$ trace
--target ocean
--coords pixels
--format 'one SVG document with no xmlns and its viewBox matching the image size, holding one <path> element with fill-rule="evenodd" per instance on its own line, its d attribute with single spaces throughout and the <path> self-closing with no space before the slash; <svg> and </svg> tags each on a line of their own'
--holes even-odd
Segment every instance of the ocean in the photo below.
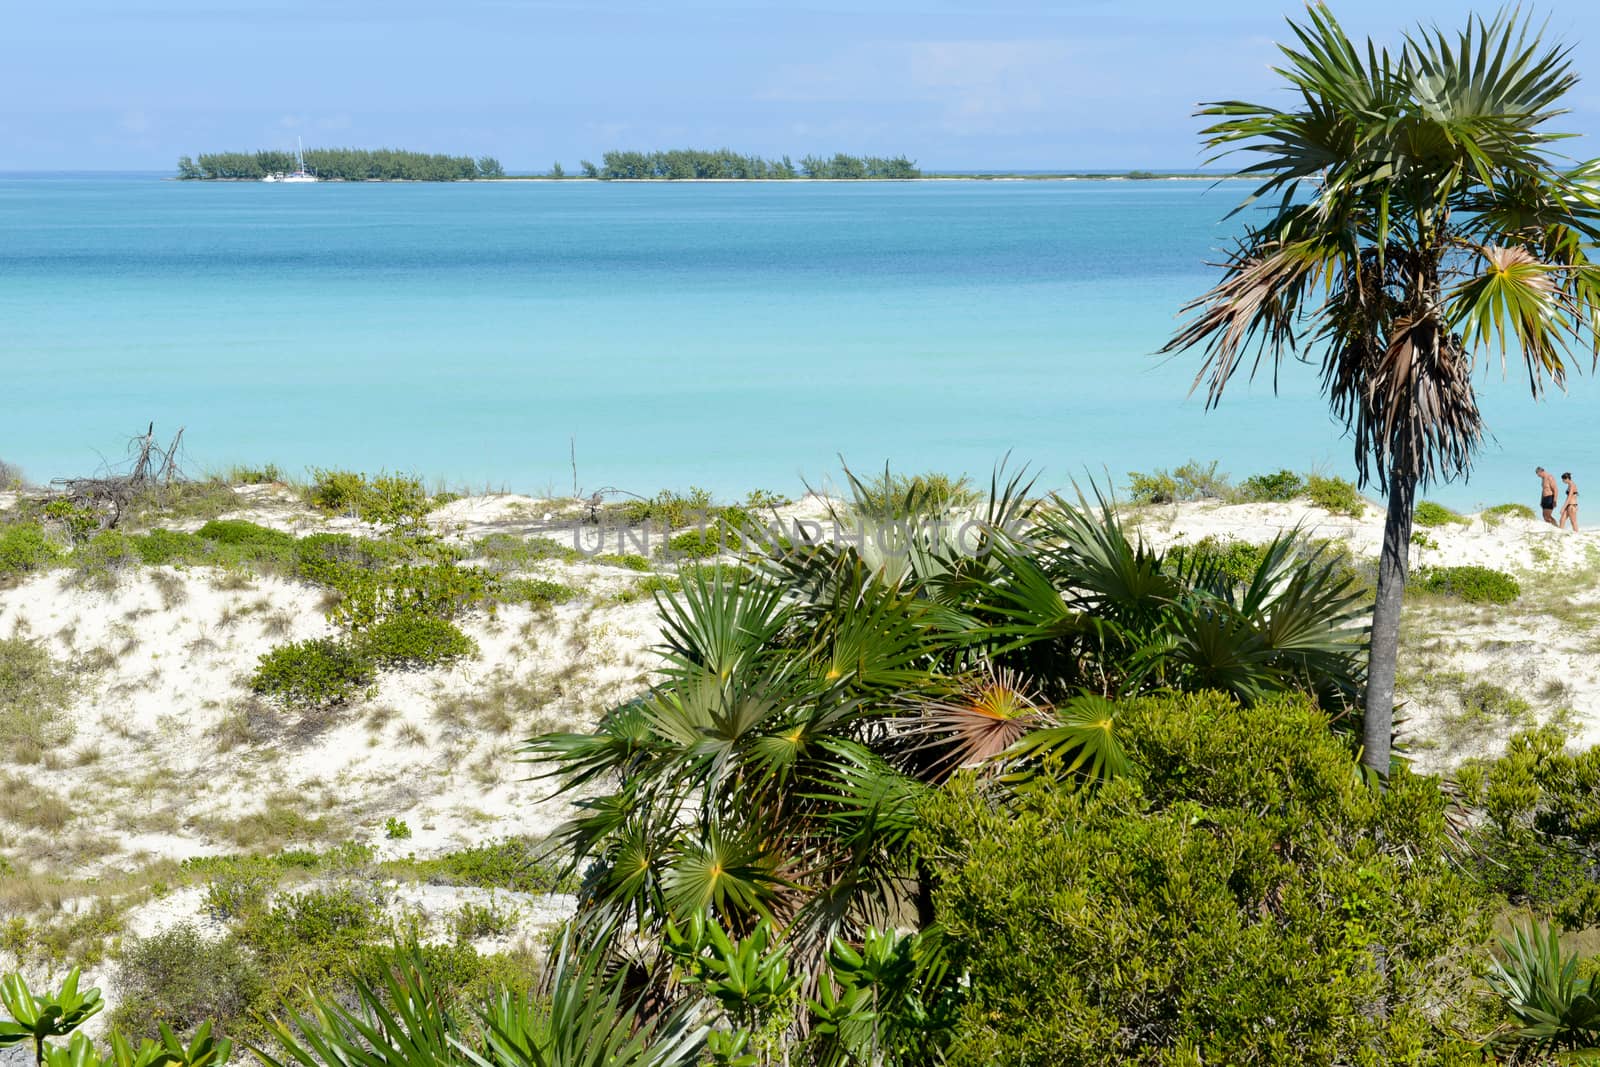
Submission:
<svg viewBox="0 0 1600 1067">
<path fill-rule="evenodd" d="M 1156 358 L 1186 300 L 1205 290 L 1236 222 L 1222 221 L 1247 187 L 1199 181 L 627 184 L 617 183 L 342 184 L 178 183 L 150 175 L 0 175 L 0 455 L 39 482 L 120 462 L 127 438 L 153 421 L 159 438 L 184 427 L 185 463 L 194 472 L 270 462 L 295 475 L 313 466 L 415 472 L 437 486 L 561 494 L 582 491 L 708 488 L 722 498 L 838 486 L 841 458 L 858 472 L 943 470 L 985 482 L 1002 456 L 1041 472 L 1044 485 L 1125 483 L 1127 472 L 1215 459 L 1236 477 L 1285 467 L 1351 476 L 1351 444 L 1320 398 L 1315 367 L 1288 365 L 1275 396 L 1270 379 L 1237 383 L 1217 411 L 1189 392 L 1200 357 Z M 1470 482 L 1439 486 L 1425 495 L 1458 508 L 1536 498 L 1535 464 L 1584 476 L 1597 465 L 1596 434 L 1582 421 L 1596 394 L 1591 375 L 1536 405 L 1517 370 L 1502 378 L 1497 359 L 1479 375 L 1480 395 L 1492 433 Z"/>
</svg>

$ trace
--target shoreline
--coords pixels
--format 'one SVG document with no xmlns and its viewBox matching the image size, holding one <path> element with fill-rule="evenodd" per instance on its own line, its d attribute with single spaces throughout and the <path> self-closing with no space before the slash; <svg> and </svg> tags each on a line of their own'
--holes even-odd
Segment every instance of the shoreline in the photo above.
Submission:
<svg viewBox="0 0 1600 1067">
<path fill-rule="evenodd" d="M 1153 183 L 1168 181 L 1222 181 L 1245 180 L 1233 175 L 1177 174 L 1157 174 L 1147 177 L 1132 177 L 1128 175 L 1062 174 L 1028 175 L 1027 174 L 929 175 L 913 178 L 620 178 L 524 176 L 450 180 L 395 179 L 319 179 L 315 184 L 389 184 L 468 185 L 535 183 L 561 184 L 574 183 L 660 185 L 707 184 L 838 184 L 849 185 L 872 184 L 913 184 L 927 182 L 1120 182 Z M 256 178 L 183 178 L 166 175 L 161 181 L 201 184 L 272 184 Z"/>
</svg>

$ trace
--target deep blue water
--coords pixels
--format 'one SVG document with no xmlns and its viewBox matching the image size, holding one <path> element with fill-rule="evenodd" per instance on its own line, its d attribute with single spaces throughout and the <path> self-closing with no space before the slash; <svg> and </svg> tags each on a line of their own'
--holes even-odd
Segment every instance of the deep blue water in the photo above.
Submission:
<svg viewBox="0 0 1600 1067">
<path fill-rule="evenodd" d="M 39 479 L 89 471 L 153 419 L 160 434 L 185 426 L 190 466 L 215 469 L 237 462 L 411 470 L 456 486 L 570 491 L 569 441 L 575 437 L 580 483 L 641 491 L 702 485 L 726 496 L 824 483 L 844 456 L 853 467 L 987 473 L 1005 452 L 1043 468 L 1048 483 L 1215 458 L 1237 475 L 1286 466 L 1350 474 L 1350 446 L 1318 395 L 1314 368 L 1290 367 L 1275 398 L 1269 380 L 1238 388 L 1214 413 L 1187 394 L 1199 358 L 1155 359 L 1184 300 L 1204 290 L 1241 186 L 1200 182 L 1033 182 L 685 184 L 513 183 L 458 185 L 175 183 L 144 175 L 0 175 L 0 455 Z M 1596 465 L 1594 435 L 1583 422 L 1596 394 L 1588 377 L 1540 406 L 1496 367 L 1480 380 L 1493 441 L 1472 480 L 1429 495 L 1462 507 L 1534 496 L 1533 465 L 1581 472 Z"/>
</svg>

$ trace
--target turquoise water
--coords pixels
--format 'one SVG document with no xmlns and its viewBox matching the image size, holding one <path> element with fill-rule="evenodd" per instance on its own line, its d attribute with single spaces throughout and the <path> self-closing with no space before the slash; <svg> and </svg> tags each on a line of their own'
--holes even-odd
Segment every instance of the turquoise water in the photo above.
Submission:
<svg viewBox="0 0 1600 1067">
<path fill-rule="evenodd" d="M 91 470 L 152 419 L 161 433 L 185 426 L 190 467 L 215 469 L 236 462 L 414 470 L 455 486 L 570 491 L 569 441 L 575 438 L 580 485 L 646 491 L 699 484 L 729 497 L 757 487 L 789 492 L 830 478 L 842 453 L 852 467 L 961 470 L 983 478 L 1005 452 L 1042 468 L 1049 484 L 1213 457 L 1237 475 L 1286 466 L 1350 474 L 1350 445 L 1318 396 L 1313 368 L 1291 367 L 1276 398 L 1268 381 L 1241 387 L 1211 414 L 1187 393 L 1198 359 L 1157 360 L 1180 305 L 1213 278 L 1205 264 L 1230 233 L 1220 222 L 1243 187 L 1192 182 L 964 182 L 936 183 L 320 185 L 173 183 L 146 176 L 0 176 L 0 454 L 38 480 Z M 1583 422 L 1596 394 L 1589 378 L 1540 406 L 1496 369 L 1481 381 L 1492 441 L 1471 481 L 1430 494 L 1460 507 L 1535 496 L 1534 463 L 1580 474 L 1596 466 L 1594 435 Z"/>
</svg>

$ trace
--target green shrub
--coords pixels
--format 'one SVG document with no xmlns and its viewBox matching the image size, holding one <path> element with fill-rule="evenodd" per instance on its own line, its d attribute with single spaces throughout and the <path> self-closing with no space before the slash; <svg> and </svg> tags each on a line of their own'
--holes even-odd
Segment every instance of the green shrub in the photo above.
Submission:
<svg viewBox="0 0 1600 1067">
<path fill-rule="evenodd" d="M 639 525 L 649 522 L 657 526 L 670 529 L 685 526 L 711 516 L 715 511 L 709 491 L 693 486 L 687 495 L 664 489 L 651 500 L 628 500 L 621 505 L 622 517 L 631 525 Z"/>
<path fill-rule="evenodd" d="M 909 476 L 894 474 L 886 468 L 883 474 L 864 481 L 846 471 L 852 490 L 852 511 L 860 518 L 880 520 L 893 520 L 935 515 L 972 506 L 981 498 L 981 493 L 972 486 L 967 476 L 953 477 L 938 471 Z"/>
<path fill-rule="evenodd" d="M 86 541 L 107 525 L 108 516 L 97 508 L 87 504 L 83 504 L 61 497 L 46 502 L 40 510 L 44 516 L 61 526 L 70 541 L 75 544 Z"/>
<path fill-rule="evenodd" d="M 268 464 L 261 467 L 235 466 L 231 468 L 225 480 L 231 485 L 251 485 L 281 483 L 285 481 L 283 473 L 276 464 Z"/>
<path fill-rule="evenodd" d="M 408 824 L 403 820 L 391 816 L 386 819 L 384 831 L 385 838 L 389 840 L 403 840 L 411 838 L 412 832 Z"/>
<path fill-rule="evenodd" d="M 162 529 L 157 529 L 130 538 L 134 551 L 146 565 L 198 564 L 208 562 L 213 552 L 212 544 L 196 534 Z"/>
<path fill-rule="evenodd" d="M 1507 503 L 1494 506 L 1484 510 L 1480 516 L 1486 524 L 1493 527 L 1508 518 L 1517 518 L 1531 521 L 1537 518 L 1533 509 L 1525 505 L 1517 503 Z"/>
<path fill-rule="evenodd" d="M 1226 576 L 1236 583 L 1247 583 L 1252 579 L 1264 560 L 1267 546 L 1237 541 L 1221 541 L 1210 535 L 1190 546 L 1176 546 L 1168 552 L 1167 561 L 1174 567 L 1180 567 L 1192 559 L 1206 559 L 1214 561 Z"/>
<path fill-rule="evenodd" d="M 319 510 L 339 514 L 351 514 L 357 511 L 366 489 L 366 480 L 363 474 L 351 471 L 311 468 L 311 481 L 306 491 L 308 503 Z"/>
<path fill-rule="evenodd" d="M 927 805 L 919 850 L 932 861 L 935 905 L 955 972 L 969 983 L 947 1059 L 953 1067 L 1157 1064 L 1465 1063 L 1473 1051 L 1452 1025 L 1473 1005 L 1472 971 L 1486 943 L 1489 910 L 1473 882 L 1455 867 L 1445 817 L 1447 802 L 1434 781 L 1397 772 L 1383 792 L 1361 784 L 1353 756 L 1330 734 L 1326 719 L 1298 700 L 1279 698 L 1245 710 L 1214 694 L 1144 701 L 1124 707 L 1117 721 L 1138 771 L 1094 791 L 1049 779 L 1007 804 L 969 779 L 959 779 Z"/>
<path fill-rule="evenodd" d="M 490 535 L 473 543 L 467 555 L 471 558 L 484 560 L 502 570 L 520 570 L 542 561 L 554 559 L 569 563 L 582 561 L 584 555 L 570 544 L 563 544 L 550 538 L 541 536 L 523 537 L 511 534 L 498 533 Z"/>
<path fill-rule="evenodd" d="M 329 620 L 357 631 L 363 630 L 394 616 L 411 615 L 451 619 L 480 604 L 491 603 L 497 587 L 495 578 L 483 569 L 457 566 L 453 563 L 405 564 L 382 571 L 342 571 L 333 585 L 342 596 L 328 614 Z"/>
<path fill-rule="evenodd" d="M 33 522 L 0 525 L 0 579 L 29 573 L 46 568 L 59 561 L 65 553 L 49 539 L 40 525 Z"/>
<path fill-rule="evenodd" d="M 1306 494 L 1313 504 L 1333 514 L 1359 518 L 1365 513 L 1365 503 L 1353 482 L 1337 477 L 1329 477 L 1313 474 L 1306 479 Z"/>
<path fill-rule="evenodd" d="M 75 582 L 101 588 L 107 588 L 114 584 L 122 571 L 142 562 L 131 538 L 117 530 L 104 530 L 77 544 L 70 557 Z"/>
<path fill-rule="evenodd" d="M 448 620 L 407 613 L 384 618 L 361 633 L 357 643 L 360 655 L 383 668 L 420 669 L 448 663 L 477 653 L 477 645 Z"/>
<path fill-rule="evenodd" d="M 252 958 L 231 937 L 212 941 L 187 924 L 179 924 L 146 937 L 133 938 L 125 942 L 117 958 L 115 972 L 118 1003 L 110 1018 L 114 1027 L 132 1037 L 159 1038 L 162 1024 L 186 1035 L 205 1020 L 218 1020 L 224 1033 L 229 1032 L 231 1022 L 244 1016 L 262 987 L 262 974 Z"/>
<path fill-rule="evenodd" d="M 632 553 L 622 554 L 609 553 L 593 556 L 593 563 L 619 567 L 639 572 L 647 572 L 653 569 L 651 561 L 644 556 Z"/>
<path fill-rule="evenodd" d="M 303 579 L 334 587 L 347 580 L 356 572 L 383 570 L 415 556 L 411 548 L 395 541 L 360 538 L 344 533 L 314 533 L 295 542 L 295 564 L 297 572 Z"/>
<path fill-rule="evenodd" d="M 577 596 L 577 591 L 569 586 L 549 580 L 524 578 L 501 579 L 498 585 L 497 599 L 506 603 L 521 603 L 536 607 L 543 605 L 565 602 Z"/>
<path fill-rule="evenodd" d="M 666 554 L 669 558 L 688 559 L 703 559 L 712 558 L 739 547 L 742 541 L 736 532 L 719 521 L 706 528 L 692 530 L 671 537 L 666 546 Z"/>
<path fill-rule="evenodd" d="M 1241 501 L 1254 503 L 1287 502 L 1301 494 L 1305 488 L 1305 481 L 1296 473 L 1287 469 L 1270 474 L 1258 474 L 1245 479 L 1239 486 L 1238 496 Z"/>
<path fill-rule="evenodd" d="M 434 506 L 417 476 L 381 473 L 370 478 L 365 474 L 342 470 L 312 469 L 312 482 L 306 492 L 308 502 L 317 509 L 336 514 L 352 514 L 369 523 L 395 527 L 416 526 Z"/>
<path fill-rule="evenodd" d="M 66 711 L 77 688 L 77 674 L 66 664 L 57 662 L 43 643 L 14 637 L 0 639 L 0 746 L 6 747 L 13 762 L 37 762 L 45 752 L 63 747 L 73 738 L 74 726 Z"/>
<path fill-rule="evenodd" d="M 1226 474 L 1219 473 L 1216 460 L 1203 466 L 1199 461 L 1191 460 L 1170 472 L 1160 468 L 1150 475 L 1134 472 L 1129 473 L 1129 492 L 1132 502 L 1142 504 L 1160 504 L 1211 499 L 1226 499 L 1232 495 L 1231 483 Z"/>
<path fill-rule="evenodd" d="M 293 549 L 296 540 L 293 535 L 248 521 L 235 519 L 225 520 L 214 519 L 204 524 L 195 534 L 200 538 L 220 544 L 261 548 L 271 551 Z"/>
<path fill-rule="evenodd" d="M 1558 729 L 1548 726 L 1512 734 L 1503 757 L 1467 761 L 1455 774 L 1464 801 L 1484 816 L 1471 824 L 1466 855 L 1489 890 L 1542 914 L 1554 915 L 1570 929 L 1588 928 L 1600 923 L 1600 885 L 1592 873 L 1600 867 L 1600 808 L 1594 804 L 1595 783 L 1600 783 L 1600 747 L 1573 752 Z"/>
<path fill-rule="evenodd" d="M 1475 565 L 1422 568 L 1412 579 L 1414 587 L 1423 591 L 1452 597 L 1472 603 L 1510 604 L 1520 596 L 1520 584 L 1514 576 L 1498 570 Z"/>
<path fill-rule="evenodd" d="M 1430 528 L 1456 524 L 1464 524 L 1468 521 L 1456 512 L 1432 501 L 1421 501 L 1414 506 L 1413 519 L 1415 525 Z"/>
<path fill-rule="evenodd" d="M 318 708 L 343 704 L 357 696 L 373 680 L 373 665 L 363 652 L 337 640 L 323 638 L 308 640 L 277 647 L 263 654 L 250 681 L 252 690 L 295 707 Z"/>
<path fill-rule="evenodd" d="M 428 883 L 503 889 L 528 893 L 571 892 L 573 884 L 533 841 L 525 838 L 510 837 L 424 860 L 395 861 L 386 867 L 397 874 L 408 873 Z"/>
</svg>

